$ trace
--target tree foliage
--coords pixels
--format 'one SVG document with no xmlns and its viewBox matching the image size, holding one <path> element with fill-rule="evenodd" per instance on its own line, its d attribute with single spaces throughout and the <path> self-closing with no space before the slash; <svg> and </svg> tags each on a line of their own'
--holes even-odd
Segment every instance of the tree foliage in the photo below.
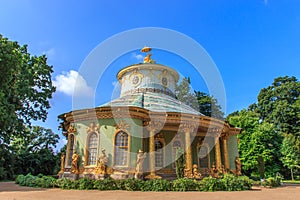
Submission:
<svg viewBox="0 0 300 200">
<path fill-rule="evenodd" d="M 286 134 L 285 133 L 284 138 L 281 148 L 281 152 L 283 156 L 282 155 L 281 160 L 284 166 L 291 170 L 291 175 L 293 181 L 294 179 L 294 172 L 300 170 L 300 153 L 299 155 L 300 140 L 296 138 L 297 137 L 291 134 Z"/>
<path fill-rule="evenodd" d="M 239 151 L 244 160 L 243 165 L 243 169 L 249 173 L 255 171 L 254 165 L 256 164 L 254 157 L 261 156 L 264 160 L 267 173 L 279 171 L 279 167 L 282 174 L 287 175 L 287 169 L 296 169 L 300 164 L 299 156 L 300 154 L 300 99 L 300 82 L 294 77 L 283 76 L 285 77 L 281 77 L 275 78 L 273 83 L 269 86 L 262 89 L 258 95 L 258 102 L 250 105 L 248 110 L 244 110 L 230 114 L 228 117 L 229 122 L 234 125 L 243 128 L 243 131 L 240 137 Z"/>
<path fill-rule="evenodd" d="M 1 81 L 0 90 L 0 138 L 4 143 L 8 143 L 10 138 L 14 134 L 22 134 L 25 128 L 24 124 L 30 125 L 32 120 L 45 120 L 47 116 L 47 111 L 50 107 L 49 99 L 52 98 L 52 93 L 55 92 L 55 88 L 52 84 L 51 77 L 51 73 L 53 72 L 52 67 L 47 64 L 47 60 L 45 55 L 41 56 L 33 56 L 28 53 L 27 45 L 20 46 L 17 42 L 11 41 L 1 35 L 0 36 L 0 83 Z"/>
<path fill-rule="evenodd" d="M 188 105 L 196 110 L 200 109 L 199 108 L 196 96 L 192 93 L 191 86 L 190 87 L 191 82 L 189 77 L 184 77 L 180 83 L 176 85 L 175 92 L 177 99 L 182 102 Z"/>
<path fill-rule="evenodd" d="M 181 82 L 176 86 L 176 88 L 175 92 L 178 99 L 179 100 L 187 105 L 188 105 L 203 114 L 207 116 L 214 117 L 214 118 L 223 119 L 224 117 L 224 112 L 223 112 L 221 107 L 218 103 L 217 99 L 204 92 L 194 90 L 192 93 L 191 85 L 190 87 L 191 82 L 189 77 L 186 78 L 183 78 Z"/>
<path fill-rule="evenodd" d="M 3 145 L 4 149 L 0 150 L 1 158 L 5 160 L 0 166 L 3 170 L 2 177 L 0 172 L 0 178 L 4 179 L 5 178 L 13 178 L 14 175 L 32 173 L 30 174 L 36 175 L 40 173 L 45 174 L 51 174 L 55 173 L 54 170 L 57 164 L 57 160 L 60 158 L 54 154 L 54 149 L 58 143 L 59 137 L 57 134 L 53 133 L 51 129 L 46 129 L 42 127 L 37 126 L 33 126 L 31 129 L 27 128 L 26 133 L 21 136 L 18 135 L 14 136 L 9 145 Z"/>
<path fill-rule="evenodd" d="M 239 153 L 243 171 L 246 174 L 251 175 L 251 173 L 258 174 L 258 159 L 260 155 L 262 157 L 266 167 L 265 171 L 267 175 L 274 175 L 275 173 L 280 171 L 280 164 L 279 160 L 280 154 L 280 147 L 282 138 L 275 130 L 273 125 L 267 122 L 261 122 L 258 113 L 244 109 L 234 115 L 231 115 L 228 119 L 229 123 L 235 126 L 243 129 L 242 133 L 238 135 L 239 141 Z"/>
<path fill-rule="evenodd" d="M 274 123 L 276 128 L 279 132 L 284 133 L 300 135 L 300 122 L 299 113 L 295 104 L 299 98 L 300 92 L 300 84 L 295 77 L 290 77 L 287 76 L 275 78 L 271 86 L 261 89 L 261 90 L 258 96 L 258 110 L 260 114 L 261 119 L 270 123 Z"/>
<path fill-rule="evenodd" d="M 221 106 L 220 106 L 215 98 L 206 93 L 198 91 L 194 91 L 197 99 L 199 108 L 199 112 L 207 116 L 210 116 L 219 119 L 224 119 L 224 113 L 222 110 Z"/>
<path fill-rule="evenodd" d="M 47 65 L 47 59 L 45 55 L 39 56 L 31 55 L 27 49 L 27 45 L 20 46 L 16 41 L 11 41 L 1 35 L 0 36 L 0 128 L 0 179 L 13 178 L 15 174 L 22 173 L 30 173 L 35 174 L 40 173 L 51 174 L 56 163 L 56 158 L 54 154 L 53 149 L 58 141 L 58 135 L 53 133 L 50 129 L 46 129 L 41 127 L 32 127 L 31 124 L 33 121 L 40 120 L 45 121 L 47 116 L 47 111 L 50 107 L 49 99 L 56 90 L 51 81 L 52 66 Z"/>
</svg>

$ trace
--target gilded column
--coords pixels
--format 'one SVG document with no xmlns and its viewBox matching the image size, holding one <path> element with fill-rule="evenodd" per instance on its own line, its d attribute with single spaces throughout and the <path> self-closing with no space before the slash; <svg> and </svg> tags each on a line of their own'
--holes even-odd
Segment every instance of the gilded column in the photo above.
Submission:
<svg viewBox="0 0 300 200">
<path fill-rule="evenodd" d="M 227 142 L 228 134 L 224 133 L 223 133 L 221 138 L 223 142 L 223 149 L 224 159 L 224 163 L 225 167 L 224 165 L 226 171 L 229 170 L 230 166 L 229 165 L 229 160 L 228 149 Z"/>
<path fill-rule="evenodd" d="M 191 138 L 191 133 L 193 133 L 197 125 L 188 123 L 184 123 L 179 126 L 181 127 L 179 127 L 182 132 L 184 132 L 185 136 L 185 152 L 186 156 L 185 171 L 185 177 L 191 177 L 192 175 L 192 154 L 191 143 L 192 145 Z"/>
<path fill-rule="evenodd" d="M 161 177 L 156 175 L 155 164 L 155 135 L 160 129 L 161 131 L 162 124 L 161 122 L 153 121 L 149 121 L 151 122 L 147 122 L 143 125 L 146 125 L 149 132 L 149 164 L 150 174 L 144 178 L 151 179 L 158 178 L 162 178 Z"/>
<path fill-rule="evenodd" d="M 220 146 L 219 137 L 215 137 L 215 151 L 216 167 L 217 169 L 221 169 L 222 165 L 221 160 L 221 153 Z"/>
</svg>

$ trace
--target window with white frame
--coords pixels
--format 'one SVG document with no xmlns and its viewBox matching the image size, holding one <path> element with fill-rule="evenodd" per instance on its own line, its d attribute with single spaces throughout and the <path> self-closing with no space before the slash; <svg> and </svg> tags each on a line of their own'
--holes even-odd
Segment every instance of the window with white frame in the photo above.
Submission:
<svg viewBox="0 0 300 200">
<path fill-rule="evenodd" d="M 121 131 L 117 133 L 115 137 L 115 143 L 114 160 L 114 165 L 119 166 L 127 166 L 128 160 L 128 135 L 126 132 L 122 131 Z"/>
<path fill-rule="evenodd" d="M 96 163 L 97 155 L 98 139 L 98 135 L 94 132 L 92 133 L 90 133 L 88 137 L 89 137 L 88 142 L 88 148 L 87 165 L 95 165 Z"/>
<path fill-rule="evenodd" d="M 163 148 L 163 144 L 159 139 L 155 139 L 155 167 L 159 167 L 157 168 L 163 167 L 164 162 L 162 161 L 164 161 Z"/>
</svg>

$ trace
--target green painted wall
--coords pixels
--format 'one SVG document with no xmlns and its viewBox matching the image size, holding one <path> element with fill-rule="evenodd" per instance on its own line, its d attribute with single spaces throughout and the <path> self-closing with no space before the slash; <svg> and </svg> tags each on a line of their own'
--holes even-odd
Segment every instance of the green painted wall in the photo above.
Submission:
<svg viewBox="0 0 300 200">
<path fill-rule="evenodd" d="M 102 147 L 106 149 L 106 153 L 109 158 L 108 166 L 112 166 L 114 149 L 113 147 L 114 143 L 114 138 L 116 133 L 116 129 L 114 126 L 116 123 L 114 119 L 101 119 L 97 121 L 93 120 L 94 121 L 81 121 L 80 123 L 76 123 L 75 128 L 76 126 L 77 132 L 75 138 L 75 146 L 77 151 L 80 155 L 81 159 L 84 156 L 85 150 L 84 151 L 87 141 L 88 135 L 86 131 L 89 126 L 91 122 L 100 123 L 100 137 L 98 137 L 99 141 L 98 152 L 97 158 L 100 155 Z M 127 132 L 130 137 L 130 141 L 129 146 L 130 150 L 133 154 L 129 153 L 129 167 L 135 167 L 136 158 L 136 154 L 138 150 L 143 148 L 142 144 L 141 135 L 143 130 L 142 127 L 142 121 L 137 119 L 123 118 L 122 120 L 126 123 L 130 124 L 130 128 Z M 80 161 L 80 166 L 82 163 Z"/>
<path fill-rule="evenodd" d="M 102 147 L 106 149 L 106 153 L 109 158 L 108 166 L 112 166 L 113 162 L 113 158 L 114 150 L 113 146 L 114 144 L 114 138 L 116 133 L 116 129 L 114 126 L 116 123 L 114 119 L 101 119 L 97 121 L 82 121 L 75 124 L 77 131 L 75 135 L 75 146 L 78 153 L 83 157 L 85 152 L 85 147 L 87 143 L 87 135 L 86 131 L 89 126 L 91 122 L 99 123 L 101 125 L 100 130 L 98 153 L 97 157 L 100 155 Z M 126 123 L 130 124 L 130 127 L 127 133 L 130 135 L 130 139 L 129 147 L 130 151 L 129 155 L 129 168 L 134 169 L 136 164 L 136 158 L 138 150 L 141 149 L 145 152 L 149 152 L 149 138 L 143 138 L 143 136 L 148 134 L 143 132 L 143 123 L 140 119 L 123 118 L 122 120 Z M 170 131 L 164 131 L 162 132 L 165 143 L 164 150 L 164 164 L 166 168 L 173 169 L 172 163 L 173 161 L 172 155 L 173 147 L 172 149 L 174 135 L 177 133 Z M 238 145 L 236 136 L 230 135 L 227 141 L 230 165 L 230 169 L 235 169 L 235 158 L 238 154 Z M 211 147 L 210 154 L 210 166 L 215 160 L 215 154 L 214 139 L 211 137 L 206 137 L 206 143 Z M 197 147 L 198 139 L 193 138 L 192 147 L 192 158 L 193 164 L 198 164 L 198 156 Z M 147 170 L 149 162 L 148 157 L 147 157 L 144 163 L 145 170 Z M 184 135 L 182 134 L 180 139 L 182 143 L 182 147 L 184 148 Z M 220 142 L 221 153 L 223 149 L 222 142 Z M 224 158 L 222 155 L 222 163 L 224 163 Z M 82 159 L 79 164 L 82 165 Z"/>
<path fill-rule="evenodd" d="M 237 137 L 234 135 L 230 135 L 227 141 L 228 149 L 229 159 L 230 165 L 230 169 L 235 169 L 235 157 L 238 156 L 238 146 Z"/>
</svg>

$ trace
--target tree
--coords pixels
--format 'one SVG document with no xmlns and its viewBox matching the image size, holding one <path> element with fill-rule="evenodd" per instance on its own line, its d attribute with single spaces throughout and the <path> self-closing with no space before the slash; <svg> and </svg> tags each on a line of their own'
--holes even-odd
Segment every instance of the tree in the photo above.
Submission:
<svg viewBox="0 0 300 200">
<path fill-rule="evenodd" d="M 183 78 L 181 82 L 176 86 L 175 92 L 178 100 L 193 108 L 203 114 L 207 116 L 213 117 L 215 118 L 222 119 L 224 118 L 224 114 L 221 109 L 221 107 L 218 103 L 216 99 L 208 94 L 203 92 L 197 91 L 192 92 L 191 88 L 190 86 L 191 82 L 189 77 L 185 78 Z"/>
<path fill-rule="evenodd" d="M 30 173 L 36 175 L 40 173 L 45 174 L 53 174 L 56 165 L 57 159 L 54 153 L 54 149 L 59 140 L 58 134 L 53 133 L 52 129 L 48 129 L 38 126 L 33 126 L 31 129 L 27 128 L 25 134 L 20 135 L 16 136 L 12 139 L 11 144 L 12 149 L 15 154 L 15 159 L 16 159 L 14 169 L 14 174 L 25 174 Z"/>
<path fill-rule="evenodd" d="M 184 155 L 185 157 L 184 150 L 180 148 L 176 148 L 176 152 L 175 156 L 176 154 L 175 161 L 176 171 L 176 175 L 178 179 L 184 177 L 185 160 Z"/>
<path fill-rule="evenodd" d="M 265 171 L 267 175 L 273 175 L 277 172 L 279 172 L 281 167 L 281 163 L 279 159 L 280 155 L 280 148 L 282 137 L 276 132 L 274 127 L 272 124 L 265 122 L 261 122 L 258 113 L 244 109 L 244 110 L 237 112 L 229 117 L 228 118 L 229 123 L 237 127 L 242 128 L 242 133 L 238 135 L 239 143 L 238 147 L 239 151 L 240 159 L 243 165 L 242 166 L 243 172 L 248 175 L 251 175 L 251 173 L 258 173 L 258 158 L 262 157 L 265 164 Z"/>
<path fill-rule="evenodd" d="M 212 96 L 211 96 L 206 93 L 198 91 L 194 91 L 195 94 L 197 99 L 199 108 L 199 112 L 207 116 L 210 116 L 219 119 L 223 120 L 224 118 L 224 113 L 221 109 L 221 106 L 218 104 L 217 99 L 216 99 Z"/>
<path fill-rule="evenodd" d="M 199 108 L 196 96 L 191 92 L 191 85 L 190 87 L 191 82 L 189 77 L 184 77 L 180 83 L 176 85 L 175 92 L 177 99 L 182 102 L 188 105 L 196 110 L 199 110 Z"/>
<path fill-rule="evenodd" d="M 271 86 L 262 89 L 258 96 L 258 111 L 260 114 L 261 120 L 269 122 L 274 124 L 275 128 L 284 138 L 281 149 L 282 155 L 281 160 L 285 166 L 291 170 L 292 176 L 293 174 L 292 172 L 295 167 L 300 165 L 300 160 L 297 158 L 300 153 L 300 99 L 300 82 L 294 77 L 283 76 L 285 77 L 281 77 L 275 78 Z M 292 150 L 292 152 L 288 151 Z"/>
<path fill-rule="evenodd" d="M 30 126 L 32 120 L 40 120 L 45 121 L 47 116 L 47 111 L 50 107 L 49 99 L 52 98 L 52 93 L 55 92 L 55 88 L 52 84 L 51 77 L 51 73 L 53 72 L 52 67 L 47 64 L 47 59 L 45 55 L 39 56 L 32 56 L 27 50 L 27 45 L 21 46 L 16 42 L 7 39 L 0 35 L 0 83 L 1 81 L 0 90 L 0 139 L 4 143 L 9 143 L 11 136 L 17 134 L 23 134 L 26 126 Z"/>
<path fill-rule="evenodd" d="M 291 134 L 285 134 L 283 142 L 281 148 L 281 152 L 283 156 L 281 159 L 281 160 L 283 163 L 283 165 L 289 168 L 291 172 L 291 177 L 293 181 L 294 179 L 294 171 L 300 169 L 300 159 L 299 150 L 296 148 L 299 148 L 300 144 L 299 139 L 295 138 L 297 137 Z"/>
<path fill-rule="evenodd" d="M 300 84 L 294 76 L 290 77 L 286 76 L 282 77 L 275 78 L 271 86 L 262 89 L 258 96 L 258 111 L 260 114 L 261 119 L 267 122 L 272 123 L 275 125 L 277 131 L 284 133 L 292 134 L 300 136 L 300 119 L 297 108 L 294 105 L 299 97 L 300 93 Z"/>
</svg>

